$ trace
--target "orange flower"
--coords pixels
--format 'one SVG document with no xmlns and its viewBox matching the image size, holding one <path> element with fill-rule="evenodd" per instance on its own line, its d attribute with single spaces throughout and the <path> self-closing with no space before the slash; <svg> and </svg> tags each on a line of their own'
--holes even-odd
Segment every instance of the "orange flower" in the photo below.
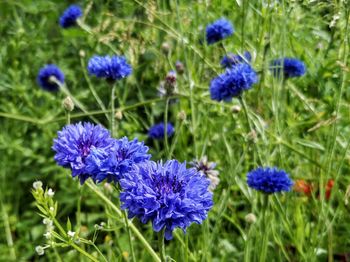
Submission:
<svg viewBox="0 0 350 262">
<path fill-rule="evenodd" d="M 304 180 L 300 179 L 301 180 L 296 180 L 294 186 L 293 190 L 296 192 L 303 193 L 309 196 L 310 194 L 311 196 L 312 186 L 312 185 L 308 183 Z"/>
<path fill-rule="evenodd" d="M 331 191 L 334 185 L 334 181 L 333 179 L 329 179 L 326 185 L 325 198 L 328 200 L 329 199 L 331 195 Z"/>
</svg>

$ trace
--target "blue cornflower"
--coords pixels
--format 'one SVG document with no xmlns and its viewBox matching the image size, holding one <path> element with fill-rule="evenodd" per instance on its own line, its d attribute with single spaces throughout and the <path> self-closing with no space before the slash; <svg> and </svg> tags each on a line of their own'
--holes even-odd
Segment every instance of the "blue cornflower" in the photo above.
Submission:
<svg viewBox="0 0 350 262">
<path fill-rule="evenodd" d="M 148 134 L 149 137 L 155 139 L 163 139 L 165 135 L 165 127 L 164 123 L 159 123 L 154 125 L 149 129 Z M 172 136 L 174 132 L 174 128 L 172 124 L 171 123 L 167 123 L 167 136 L 170 137 Z"/>
<path fill-rule="evenodd" d="M 116 140 L 111 148 L 107 151 L 103 149 L 95 148 L 91 150 L 91 153 L 87 159 L 87 168 L 89 172 L 95 174 L 93 178 L 96 182 L 101 182 L 106 178 L 108 182 L 112 181 L 116 183 L 127 173 L 132 169 L 133 165 L 139 164 L 150 159 L 151 155 L 147 153 L 149 148 L 142 143 L 144 142 L 140 142 L 136 139 L 129 141 L 126 136 L 122 138 L 117 140 Z"/>
<path fill-rule="evenodd" d="M 230 53 L 226 56 L 223 57 L 220 63 L 223 68 L 229 68 L 235 65 L 242 63 L 246 63 L 251 61 L 251 56 L 250 52 L 246 51 L 245 51 L 243 55 L 243 57 L 240 55 L 235 55 L 231 53 Z"/>
<path fill-rule="evenodd" d="M 281 192 L 284 191 L 290 191 L 294 183 L 289 177 L 289 175 L 283 170 L 278 170 L 275 166 L 274 168 L 268 167 L 262 168 L 264 167 L 260 167 L 248 173 L 247 178 L 247 182 L 248 186 L 256 190 L 261 191 L 268 194 Z"/>
<path fill-rule="evenodd" d="M 251 88 L 253 84 L 257 82 L 258 78 L 256 73 L 250 65 L 243 63 L 244 64 L 239 64 L 229 69 L 226 69 L 226 72 L 220 75 L 212 80 L 210 86 L 210 95 L 213 100 L 222 101 L 231 101 L 233 97 L 239 96 L 242 92 Z"/>
<path fill-rule="evenodd" d="M 210 24 L 206 27 L 206 38 L 208 45 L 213 44 L 223 39 L 228 37 L 233 34 L 234 30 L 233 26 L 232 26 L 231 22 L 224 18 L 223 18 L 216 20 L 214 23 Z"/>
<path fill-rule="evenodd" d="M 293 58 L 283 58 L 279 59 L 276 59 L 271 62 L 270 67 L 270 71 L 272 71 L 274 75 L 274 76 L 279 77 L 283 71 L 284 78 L 288 78 L 295 77 L 299 77 L 305 74 L 306 70 L 306 68 L 305 64 L 301 61 L 297 59 Z"/>
<path fill-rule="evenodd" d="M 55 81 L 59 82 L 63 84 L 64 82 L 64 78 L 65 78 L 63 73 L 57 66 L 53 64 L 49 64 L 40 69 L 40 70 L 37 77 L 37 82 L 44 90 L 51 91 L 57 91 L 59 88 L 59 86 Z"/>
<path fill-rule="evenodd" d="M 126 61 L 125 57 L 121 56 L 93 56 L 88 63 L 88 69 L 89 73 L 97 77 L 101 78 L 105 78 L 108 80 L 118 80 L 126 77 L 131 74 L 132 68 Z"/>
<path fill-rule="evenodd" d="M 72 4 L 74 5 L 70 5 L 63 13 L 59 20 L 59 24 L 64 28 L 68 28 L 76 25 L 77 19 L 83 15 L 81 14 L 83 14 L 81 9 L 80 6 L 76 5 Z"/>
<path fill-rule="evenodd" d="M 82 185 L 86 179 L 95 175 L 91 171 L 87 169 L 88 164 L 86 162 L 92 150 L 102 150 L 109 152 L 114 143 L 114 139 L 110 137 L 110 132 L 102 126 L 89 123 L 78 123 L 65 126 L 62 130 L 58 132 L 58 137 L 54 140 L 54 144 L 52 148 L 56 153 L 54 158 L 58 165 L 71 169 L 73 178 L 74 177 L 78 176 Z"/>
<path fill-rule="evenodd" d="M 185 233 L 187 227 L 194 222 L 199 224 L 207 217 L 207 213 L 213 205 L 212 194 L 208 189 L 210 183 L 208 179 L 202 175 L 194 168 L 186 169 L 186 163 L 180 163 L 176 160 L 170 160 L 165 163 L 149 161 L 135 167 L 125 178 L 120 180 L 120 184 L 123 190 L 120 195 L 120 199 L 122 203 L 122 209 L 127 209 L 129 218 L 138 217 L 142 223 L 146 223 L 151 220 L 153 224 L 153 229 L 157 232 L 165 228 L 165 238 L 168 240 L 172 239 L 172 231 L 176 228 L 181 228 Z"/>
</svg>

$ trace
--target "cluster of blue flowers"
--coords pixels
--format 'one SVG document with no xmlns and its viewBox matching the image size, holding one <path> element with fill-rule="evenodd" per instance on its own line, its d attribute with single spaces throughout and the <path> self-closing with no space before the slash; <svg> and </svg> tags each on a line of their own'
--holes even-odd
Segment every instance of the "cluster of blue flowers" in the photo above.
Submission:
<svg viewBox="0 0 350 262">
<path fill-rule="evenodd" d="M 283 74 L 285 78 L 299 77 L 305 74 L 306 70 L 305 64 L 301 61 L 297 59 L 293 58 L 283 58 L 279 59 L 276 59 L 271 62 L 270 69 L 272 72 L 274 76 L 279 77 Z"/>
<path fill-rule="evenodd" d="M 234 29 L 231 23 L 231 22 L 224 18 L 223 18 L 216 20 L 214 23 L 210 24 L 206 27 L 206 40 L 209 45 L 213 44 L 222 40 L 230 36 L 234 33 Z"/>
<path fill-rule="evenodd" d="M 185 232 L 187 227 L 193 222 L 200 223 L 207 217 L 207 213 L 213 205 L 212 194 L 209 190 L 210 181 L 194 168 L 186 169 L 186 163 L 180 163 L 176 160 L 156 163 L 150 160 L 151 156 L 148 152 L 148 147 L 136 139 L 129 141 L 126 137 L 119 139 L 112 138 L 109 131 L 102 126 L 89 123 L 79 123 L 65 126 L 54 141 L 52 148 L 56 153 L 54 158 L 58 165 L 68 168 L 72 171 L 72 176 L 79 178 L 81 185 L 90 177 L 96 183 L 104 181 L 120 183 L 122 190 L 120 197 L 123 209 L 127 209 L 130 218 L 137 216 L 144 224 L 152 220 L 154 231 L 159 231 L 165 227 L 165 239 L 171 239 L 173 230 L 178 227 Z"/>
</svg>

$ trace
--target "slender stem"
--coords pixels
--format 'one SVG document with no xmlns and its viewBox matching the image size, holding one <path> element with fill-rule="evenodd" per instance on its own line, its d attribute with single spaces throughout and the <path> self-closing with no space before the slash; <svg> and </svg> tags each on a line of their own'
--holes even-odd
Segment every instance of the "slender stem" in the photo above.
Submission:
<svg viewBox="0 0 350 262">
<path fill-rule="evenodd" d="M 110 126 L 112 137 L 114 134 L 115 117 L 115 96 L 116 88 L 117 84 L 115 83 L 114 83 L 112 88 L 111 97 L 111 127 Z"/>
<path fill-rule="evenodd" d="M 164 139 L 165 149 L 166 157 L 169 157 L 169 153 L 168 138 L 167 125 L 168 127 L 168 118 L 169 102 L 169 98 L 167 98 L 165 102 L 165 106 L 164 121 Z"/>
<path fill-rule="evenodd" d="M 1 202 L 2 212 L 3 222 L 4 220 L 5 233 L 8 246 L 9 247 L 11 260 L 15 261 L 16 259 L 16 255 L 15 250 L 13 245 L 13 241 L 10 227 L 9 218 L 4 205 L 2 201 Z"/>
<path fill-rule="evenodd" d="M 158 234 L 158 245 L 160 256 L 162 262 L 166 262 L 165 248 L 164 241 L 165 232 L 165 228 L 163 228 Z"/>
<path fill-rule="evenodd" d="M 161 262 L 161 260 L 157 254 L 152 248 L 145 238 L 143 236 L 138 230 L 133 223 L 129 223 L 130 228 L 138 239 L 140 240 L 143 245 L 152 257 L 156 262 Z M 103 194 L 91 181 L 87 181 L 85 184 L 99 197 L 116 212 L 118 216 L 122 217 L 122 212 L 118 207 L 114 205 L 115 204 Z"/>
<path fill-rule="evenodd" d="M 134 250 L 132 242 L 132 237 L 129 225 L 129 222 L 126 211 L 124 211 L 123 214 L 124 219 L 126 227 L 128 234 L 128 238 L 129 242 L 130 250 L 132 257 L 132 261 L 135 262 L 136 262 L 136 259 Z"/>
<path fill-rule="evenodd" d="M 254 130 L 250 121 L 249 116 L 248 109 L 244 99 L 241 95 L 239 98 L 239 100 L 242 106 L 246 120 L 248 125 L 249 131 L 250 132 L 254 131 Z M 254 146 L 256 150 L 255 150 L 258 157 L 259 164 L 262 165 L 263 165 L 263 163 L 262 158 L 261 158 L 259 149 L 256 143 L 254 142 L 253 141 Z"/>
<path fill-rule="evenodd" d="M 264 262 L 266 261 L 267 252 L 268 248 L 268 239 L 269 237 L 267 224 L 268 224 L 267 218 L 268 210 L 269 196 L 268 194 L 264 194 L 263 197 L 262 215 L 261 226 L 261 232 L 263 232 L 263 237 L 261 245 L 261 250 L 259 256 L 259 261 Z"/>
<path fill-rule="evenodd" d="M 96 91 L 89 78 L 87 72 L 87 70 L 85 70 L 85 64 L 83 58 L 81 58 L 81 65 L 84 73 L 84 77 L 87 83 L 89 88 L 95 99 L 99 105 L 101 109 L 101 110 L 106 111 L 106 108 L 101 99 Z M 107 113 L 105 115 L 107 119 L 108 121 L 109 119 L 109 117 Z"/>
</svg>

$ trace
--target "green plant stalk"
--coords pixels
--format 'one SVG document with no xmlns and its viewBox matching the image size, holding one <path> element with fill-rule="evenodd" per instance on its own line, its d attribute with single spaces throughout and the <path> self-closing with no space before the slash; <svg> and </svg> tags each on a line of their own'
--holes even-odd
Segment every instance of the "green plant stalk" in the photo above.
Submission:
<svg viewBox="0 0 350 262">
<path fill-rule="evenodd" d="M 139 239 L 145 248 L 156 262 L 161 262 L 161 260 L 157 254 L 152 248 L 145 238 L 143 236 L 138 230 L 132 222 L 129 223 L 130 228 L 138 239 Z M 87 181 L 85 184 L 100 198 L 119 216 L 122 217 L 122 213 L 120 209 L 116 206 L 100 191 L 97 188 L 91 181 Z"/>
<path fill-rule="evenodd" d="M 161 261 L 162 262 L 166 262 L 165 243 L 164 245 L 165 230 L 165 226 L 161 231 L 158 232 L 158 245 Z"/>
<path fill-rule="evenodd" d="M 168 123 L 168 119 L 169 103 L 169 98 L 167 98 L 165 102 L 165 106 L 164 119 L 164 137 L 165 153 L 166 157 L 169 158 L 169 153 L 168 136 L 167 127 Z"/>
<path fill-rule="evenodd" d="M 88 78 L 87 72 L 85 68 L 86 68 L 83 58 L 80 59 L 82 68 L 83 69 L 84 77 L 90 90 L 94 97 L 101 109 L 101 110 L 106 111 L 106 108 L 98 94 L 92 84 L 89 77 Z M 108 121 L 109 121 L 109 117 L 107 113 L 105 115 Z"/>
<path fill-rule="evenodd" d="M 268 246 L 269 233 L 268 235 L 269 230 L 267 226 L 268 223 L 267 218 L 268 213 L 269 209 L 269 196 L 268 194 L 264 194 L 263 196 L 262 215 L 261 231 L 263 236 L 261 246 L 259 261 L 261 262 L 265 262 L 266 261 Z"/>
<path fill-rule="evenodd" d="M 95 262 L 99 262 L 99 260 L 92 256 L 84 250 L 74 243 L 72 242 L 67 242 L 67 244 L 71 246 L 83 255 L 90 259 L 91 260 Z M 67 234 L 66 232 L 60 224 L 56 218 L 52 218 L 55 225 L 59 230 L 64 237 L 67 238 Z"/>
<path fill-rule="evenodd" d="M 132 261 L 135 262 L 136 262 L 136 258 L 132 242 L 132 237 L 129 225 L 129 222 L 126 211 L 122 211 L 127 231 L 128 235 L 128 239 L 130 248 L 130 250 L 132 257 Z"/>
<path fill-rule="evenodd" d="M 15 250 L 13 245 L 13 241 L 11 231 L 8 214 L 7 213 L 4 206 L 3 202 L 1 200 L 2 213 L 3 223 L 4 221 L 5 232 L 7 243 L 7 244 L 9 248 L 11 260 L 16 261 L 16 255 Z"/>
<path fill-rule="evenodd" d="M 111 111 L 110 126 L 112 138 L 114 135 L 115 118 L 115 96 L 116 88 L 117 84 L 115 83 L 113 83 L 113 85 L 111 93 Z"/>
<path fill-rule="evenodd" d="M 249 132 L 255 131 L 254 130 L 250 121 L 248 109 L 244 99 L 243 96 L 239 96 L 239 100 L 241 105 L 243 109 L 244 114 L 246 119 L 249 130 Z M 258 145 L 254 142 L 253 141 L 254 148 L 255 146 L 255 151 L 258 157 L 258 161 L 260 165 L 263 165 L 263 162 L 261 157 L 260 152 Z"/>
</svg>

